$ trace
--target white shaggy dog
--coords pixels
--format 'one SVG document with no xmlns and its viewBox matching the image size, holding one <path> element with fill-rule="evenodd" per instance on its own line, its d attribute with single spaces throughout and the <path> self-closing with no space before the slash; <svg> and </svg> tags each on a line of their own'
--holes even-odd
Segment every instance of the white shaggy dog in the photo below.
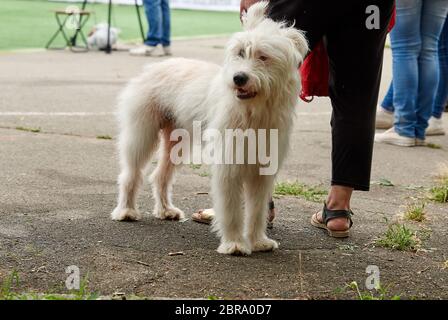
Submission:
<svg viewBox="0 0 448 320">
<path fill-rule="evenodd" d="M 142 181 L 143 170 L 161 140 L 160 153 L 157 167 L 151 177 L 155 202 L 154 215 L 161 219 L 182 219 L 185 213 L 173 205 L 171 198 L 172 183 L 175 166 L 170 159 L 171 148 L 179 141 L 170 141 L 171 132 L 178 127 L 192 131 L 193 121 L 201 121 L 211 128 L 221 131 L 228 129 L 278 129 L 278 161 L 280 166 L 286 153 L 296 105 L 301 87 L 298 68 L 308 49 L 307 42 L 301 32 L 283 23 L 278 23 L 265 17 L 267 2 L 259 2 L 251 7 L 243 19 L 244 31 L 235 34 L 227 45 L 224 67 L 200 61 L 183 59 L 172 59 L 149 66 L 141 76 L 131 81 L 120 97 L 119 121 L 121 126 L 119 145 L 121 168 L 118 204 L 110 216 L 115 220 L 138 220 L 141 216 L 136 207 L 137 191 Z M 273 187 L 275 175 L 260 175 L 259 170 L 261 166 L 259 162 L 255 164 L 217 164 L 212 166 L 212 193 L 216 215 L 213 226 L 222 240 L 217 252 L 225 254 L 249 254 L 255 251 L 268 251 L 277 248 L 278 244 L 266 236 L 266 220 L 268 199 Z"/>
</svg>

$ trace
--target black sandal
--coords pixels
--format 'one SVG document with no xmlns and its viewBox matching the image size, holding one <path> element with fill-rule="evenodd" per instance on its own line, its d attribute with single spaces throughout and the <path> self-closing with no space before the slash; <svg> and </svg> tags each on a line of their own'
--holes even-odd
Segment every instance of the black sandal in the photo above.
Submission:
<svg viewBox="0 0 448 320">
<path fill-rule="evenodd" d="M 344 238 L 349 236 L 349 231 L 353 224 L 351 217 L 354 213 L 350 210 L 331 210 L 326 207 L 326 203 L 324 203 L 324 207 L 322 211 L 322 218 L 323 222 L 320 222 L 317 218 L 318 213 L 314 214 L 311 218 L 311 224 L 316 227 L 327 230 L 329 236 L 337 238 Z M 328 221 L 329 221 L 335 218 L 339 218 L 344 217 L 349 219 L 350 223 L 349 228 L 344 231 L 335 231 L 328 229 L 327 225 Z"/>
</svg>

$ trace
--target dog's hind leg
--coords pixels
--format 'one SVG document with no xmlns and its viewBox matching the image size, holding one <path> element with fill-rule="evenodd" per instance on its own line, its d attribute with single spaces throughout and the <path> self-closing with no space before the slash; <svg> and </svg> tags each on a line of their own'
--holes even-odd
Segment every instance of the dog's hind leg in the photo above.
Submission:
<svg viewBox="0 0 448 320">
<path fill-rule="evenodd" d="M 235 174 L 232 176 L 231 172 L 231 167 L 224 165 L 215 165 L 212 177 L 212 189 L 214 204 L 215 217 L 213 221 L 213 230 L 217 232 L 221 239 L 221 243 L 217 250 L 221 254 L 248 255 L 251 253 L 250 245 L 244 235 L 244 213 L 242 209 L 242 188 L 240 176 Z"/>
<path fill-rule="evenodd" d="M 270 251 L 278 248 L 277 242 L 267 237 L 266 232 L 267 216 L 268 210 L 267 205 L 272 189 L 274 177 L 272 176 L 264 176 L 258 175 L 245 182 L 245 194 L 246 226 L 246 235 L 250 242 L 252 251 L 254 252 L 259 251 Z"/>
<path fill-rule="evenodd" d="M 143 121 L 137 121 L 131 125 L 129 124 L 121 131 L 119 139 L 119 147 L 121 167 L 121 173 L 118 180 L 119 190 L 118 205 L 111 214 L 112 220 L 126 220 L 131 221 L 140 219 L 141 215 L 136 207 L 136 199 L 138 190 L 143 180 L 142 175 L 142 171 L 149 160 L 151 155 L 157 147 L 158 141 L 159 126 L 146 123 Z"/>
<path fill-rule="evenodd" d="M 171 197 L 175 166 L 170 158 L 170 153 L 172 148 L 178 141 L 170 141 L 170 135 L 173 129 L 173 126 L 168 126 L 162 129 L 162 143 L 157 167 L 152 174 L 150 180 L 153 185 L 153 196 L 155 200 L 155 205 L 153 213 L 155 216 L 161 219 L 165 219 L 176 220 L 184 218 L 184 213 L 173 205 Z"/>
</svg>

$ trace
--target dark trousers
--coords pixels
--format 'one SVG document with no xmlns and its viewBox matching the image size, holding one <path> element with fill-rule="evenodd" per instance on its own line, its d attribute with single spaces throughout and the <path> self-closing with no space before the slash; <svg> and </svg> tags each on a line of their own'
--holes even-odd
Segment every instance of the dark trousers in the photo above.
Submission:
<svg viewBox="0 0 448 320">
<path fill-rule="evenodd" d="M 269 14 L 272 19 L 293 22 L 298 29 L 305 31 L 311 50 L 323 39 L 328 53 L 330 70 L 329 93 L 333 109 L 331 120 L 332 134 L 332 185 L 348 186 L 358 190 L 369 191 L 375 127 L 375 117 L 381 76 L 384 46 L 387 33 L 387 29 L 393 10 L 393 0 L 346 0 L 342 1 L 328 0 L 271 0 Z M 372 12 L 366 13 L 366 8 L 371 5 L 379 7 L 379 29 L 367 29 L 366 22 Z"/>
</svg>

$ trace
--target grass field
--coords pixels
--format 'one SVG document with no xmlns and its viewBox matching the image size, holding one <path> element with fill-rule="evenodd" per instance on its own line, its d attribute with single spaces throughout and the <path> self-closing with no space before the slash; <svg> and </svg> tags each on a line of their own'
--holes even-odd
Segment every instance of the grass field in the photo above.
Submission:
<svg viewBox="0 0 448 320">
<path fill-rule="evenodd" d="M 51 36 L 58 29 L 52 10 L 61 9 L 74 3 L 58 2 L 49 2 L 45 0 L 0 0 L 0 50 L 6 50 L 28 48 L 43 48 Z M 192 11 L 188 10 L 172 10 L 172 37 L 184 37 L 233 33 L 240 29 L 238 13 L 230 12 Z M 134 6 L 114 5 L 112 16 L 112 25 L 121 29 L 120 40 L 138 39 L 140 35 L 136 13 Z M 107 21 L 107 5 L 101 4 L 89 3 L 86 9 L 95 13 L 88 22 L 84 30 L 86 34 L 94 24 Z M 145 31 L 147 30 L 146 21 L 143 10 L 141 10 Z M 61 45 L 63 40 L 59 38 L 55 45 Z"/>
</svg>

